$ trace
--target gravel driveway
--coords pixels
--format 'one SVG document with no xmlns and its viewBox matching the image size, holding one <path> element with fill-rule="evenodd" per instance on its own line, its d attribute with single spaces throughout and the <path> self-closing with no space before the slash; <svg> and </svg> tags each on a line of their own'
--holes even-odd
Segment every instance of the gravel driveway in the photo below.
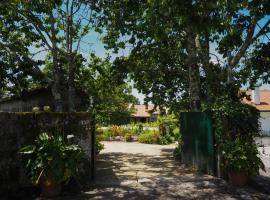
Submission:
<svg viewBox="0 0 270 200">
<path fill-rule="evenodd" d="M 261 175 L 268 177 L 270 177 L 270 146 L 266 146 L 268 147 L 259 147 L 259 153 L 260 151 L 261 158 L 265 166 L 265 171 L 266 169 L 265 173 L 264 171 L 259 172 L 261 173 Z"/>
<path fill-rule="evenodd" d="M 101 153 L 97 165 L 97 180 L 95 186 L 84 194 L 86 199 L 138 199 L 142 200 L 147 199 L 160 199 L 164 200 L 171 199 L 245 199 L 270 199 L 268 194 L 254 189 L 248 186 L 240 188 L 236 188 L 227 184 L 225 181 L 208 175 L 197 174 L 194 170 L 186 168 L 172 158 L 172 153 L 175 145 L 153 145 L 136 143 L 114 142 L 104 142 L 105 148 Z"/>
<path fill-rule="evenodd" d="M 239 188 L 234 187 L 228 184 L 223 180 L 207 175 L 198 174 L 193 170 L 185 167 L 173 159 L 172 154 L 175 145 L 170 145 L 164 146 L 135 143 L 115 142 L 104 142 L 105 148 L 99 156 L 97 164 L 97 174 L 95 184 L 87 189 L 79 195 L 73 196 L 65 196 L 57 199 L 60 200 L 91 200 L 93 199 L 108 200 L 118 199 L 123 200 L 161 200 L 182 199 L 186 200 L 197 199 L 211 199 L 224 200 L 241 199 L 245 200 L 260 199 L 266 200 L 270 198 L 269 189 L 263 190 L 259 187 L 252 185 Z"/>
</svg>

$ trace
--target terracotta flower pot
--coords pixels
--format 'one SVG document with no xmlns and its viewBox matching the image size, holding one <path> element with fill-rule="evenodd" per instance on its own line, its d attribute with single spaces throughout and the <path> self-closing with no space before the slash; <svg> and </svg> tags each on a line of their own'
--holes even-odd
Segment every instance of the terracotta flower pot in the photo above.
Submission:
<svg viewBox="0 0 270 200">
<path fill-rule="evenodd" d="M 46 197 L 55 197 L 60 195 L 62 188 L 61 184 L 57 183 L 51 178 L 43 178 L 40 183 L 41 192 L 41 196 Z"/>
<path fill-rule="evenodd" d="M 236 172 L 230 172 L 228 173 L 229 183 L 235 186 L 244 186 L 247 182 L 248 178 L 246 174 L 242 172 L 234 173 Z"/>
</svg>

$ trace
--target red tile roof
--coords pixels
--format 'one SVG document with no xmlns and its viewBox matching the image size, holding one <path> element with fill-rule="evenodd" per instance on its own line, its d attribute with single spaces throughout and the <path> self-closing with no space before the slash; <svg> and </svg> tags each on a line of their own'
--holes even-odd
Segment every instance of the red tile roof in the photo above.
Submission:
<svg viewBox="0 0 270 200">
<path fill-rule="evenodd" d="M 270 112 L 270 90 L 260 90 L 260 103 L 259 105 L 255 105 L 252 101 L 252 99 L 251 97 L 251 101 L 249 101 L 245 98 L 243 101 L 248 104 L 255 106 L 259 111 L 265 111 Z M 245 92 L 247 93 L 246 94 L 251 96 L 252 95 L 252 91 L 250 90 Z"/>
<path fill-rule="evenodd" d="M 135 111 L 132 115 L 135 117 L 149 117 L 151 116 L 150 112 L 153 110 L 154 106 L 155 105 L 147 105 L 149 106 L 141 105 L 134 105 L 134 111 Z M 160 114 L 160 112 L 158 108 L 157 107 L 156 111 L 153 112 L 153 114 Z"/>
</svg>

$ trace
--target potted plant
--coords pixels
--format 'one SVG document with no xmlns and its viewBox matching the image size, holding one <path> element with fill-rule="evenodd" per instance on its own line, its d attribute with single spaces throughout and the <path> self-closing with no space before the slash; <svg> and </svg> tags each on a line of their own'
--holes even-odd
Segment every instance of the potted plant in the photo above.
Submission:
<svg viewBox="0 0 270 200">
<path fill-rule="evenodd" d="M 265 170 L 264 165 L 259 156 L 259 152 L 258 152 L 256 144 L 253 143 L 239 137 L 238 136 L 235 140 L 231 140 L 226 142 L 222 147 L 222 153 L 224 160 L 224 164 L 223 166 L 225 170 L 228 174 L 228 178 L 230 183 L 236 186 L 241 186 L 245 185 L 248 179 L 248 177 L 252 176 L 257 175 L 259 174 L 259 170 L 261 169 Z"/>
<path fill-rule="evenodd" d="M 20 149 L 19 153 L 23 154 L 26 159 L 26 167 L 32 180 L 33 184 L 41 188 L 42 196 L 49 197 L 53 197 L 59 195 L 61 191 L 62 184 L 68 182 L 71 177 L 76 177 L 78 174 L 78 164 L 82 156 L 82 150 L 78 145 L 70 144 L 65 143 L 64 138 L 60 135 L 56 135 L 54 136 L 47 133 L 41 133 L 37 138 L 34 145 L 29 145 Z"/>
</svg>

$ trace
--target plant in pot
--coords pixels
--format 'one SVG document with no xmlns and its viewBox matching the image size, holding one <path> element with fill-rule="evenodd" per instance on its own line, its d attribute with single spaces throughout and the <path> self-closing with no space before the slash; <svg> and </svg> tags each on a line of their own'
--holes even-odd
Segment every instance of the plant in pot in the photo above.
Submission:
<svg viewBox="0 0 270 200">
<path fill-rule="evenodd" d="M 246 140 L 239 137 L 238 137 L 233 140 L 231 140 L 227 141 L 223 146 L 222 144 L 222 154 L 224 159 L 224 163 L 223 165 L 224 169 L 228 174 L 229 182 L 234 185 L 237 186 L 242 186 L 246 184 L 249 177 L 252 176 L 257 175 L 259 174 L 259 170 L 261 169 L 265 170 L 264 165 L 261 159 L 260 159 L 258 150 L 256 145 L 252 142 Z"/>
<path fill-rule="evenodd" d="M 62 184 L 67 183 L 70 179 L 72 177 L 76 178 L 78 174 L 78 165 L 83 155 L 81 149 L 78 145 L 70 144 L 65 143 L 63 136 L 59 135 L 51 135 L 47 133 L 42 133 L 38 135 L 34 145 L 29 145 L 24 147 L 19 150 L 19 153 L 23 154 L 26 162 L 26 168 L 29 174 L 34 185 L 41 187 L 42 196 L 47 197 L 53 197 L 59 195 L 61 191 Z"/>
</svg>

